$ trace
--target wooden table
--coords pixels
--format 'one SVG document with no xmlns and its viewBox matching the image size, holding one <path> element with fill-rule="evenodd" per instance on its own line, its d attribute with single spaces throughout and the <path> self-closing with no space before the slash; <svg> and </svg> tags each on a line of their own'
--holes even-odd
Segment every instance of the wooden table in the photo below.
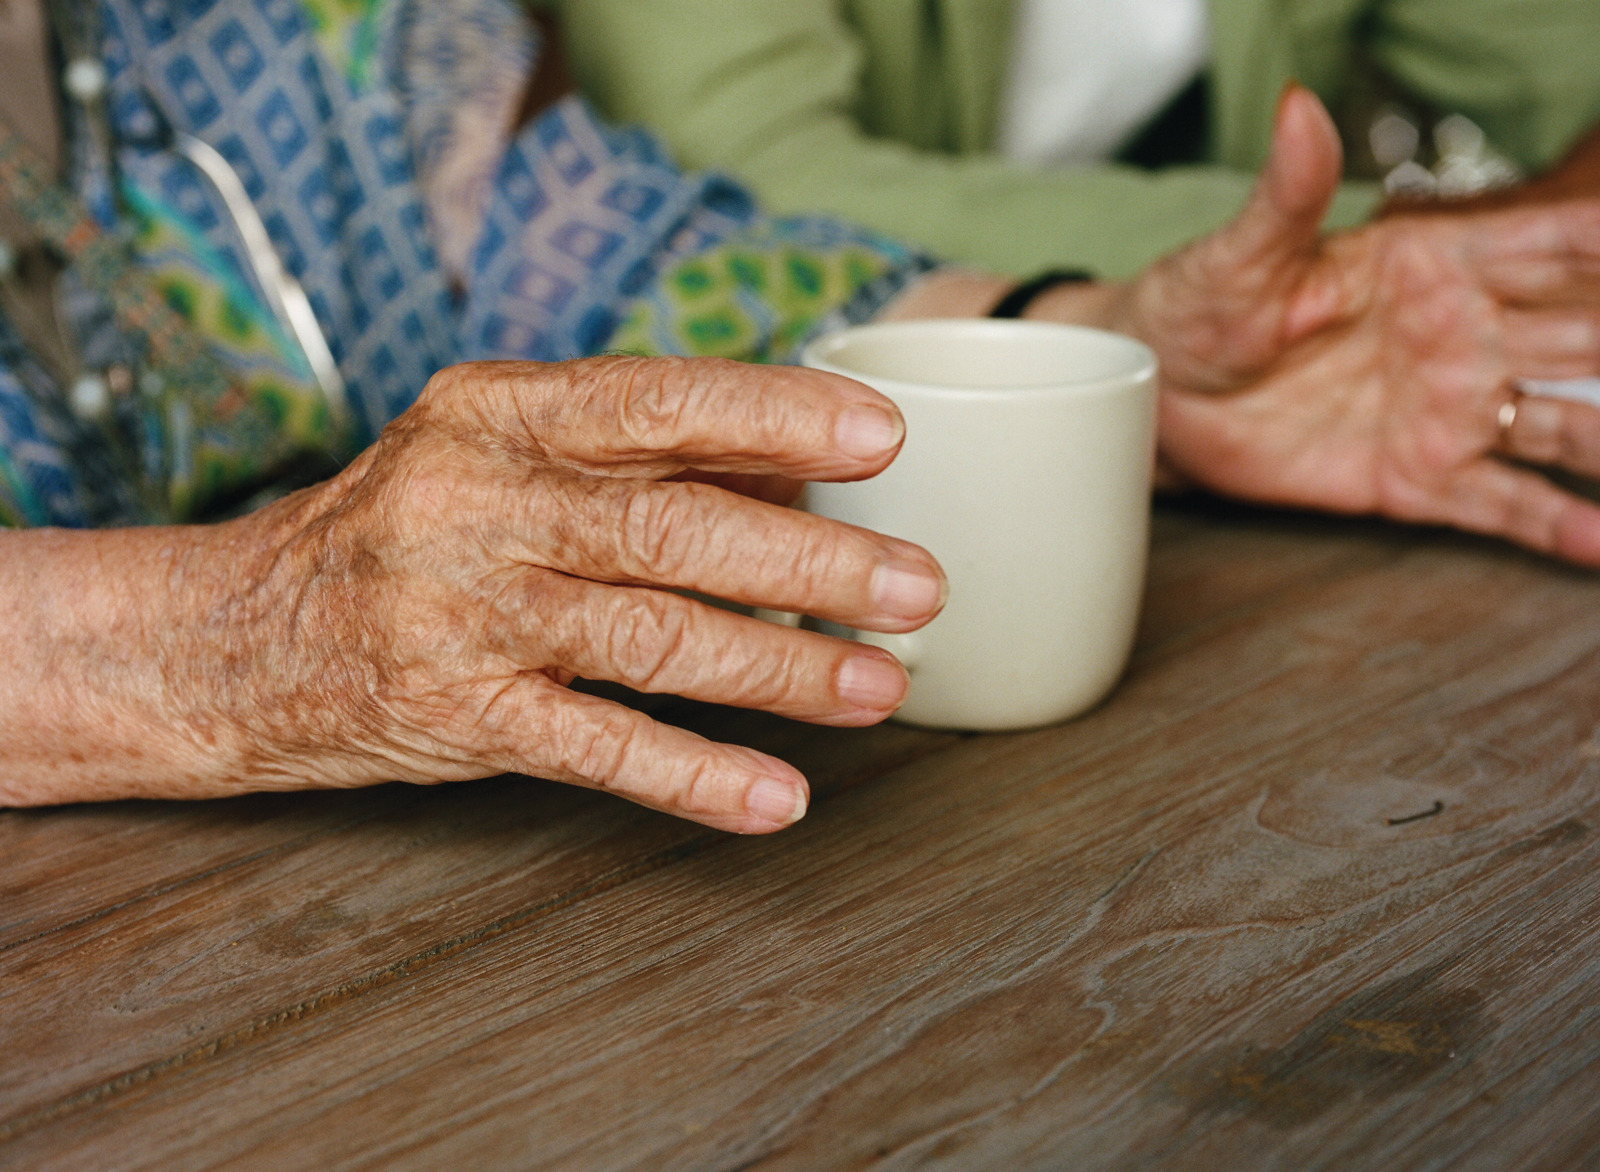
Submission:
<svg viewBox="0 0 1600 1172">
<path fill-rule="evenodd" d="M 1128 680 L 1100 711 L 1068 725 L 1014 736 L 952 736 L 897 727 L 842 733 L 669 701 L 664 715 L 789 756 L 813 777 L 817 800 L 801 826 L 767 840 L 727 837 L 592 794 L 527 780 L 180 805 L 136 804 L 0 814 L 0 1168 L 571 1169 L 1594 1168 L 1600 1149 L 1600 581 L 1485 541 L 1200 503 L 1159 512 L 1146 620 Z"/>
</svg>

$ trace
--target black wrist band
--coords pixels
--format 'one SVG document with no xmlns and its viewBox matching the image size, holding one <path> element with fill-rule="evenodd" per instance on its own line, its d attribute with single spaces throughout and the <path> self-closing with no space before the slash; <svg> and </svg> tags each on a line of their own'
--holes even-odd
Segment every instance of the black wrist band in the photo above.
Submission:
<svg viewBox="0 0 1600 1172">
<path fill-rule="evenodd" d="M 988 314 L 989 318 L 1004 319 L 1020 318 L 1032 302 L 1044 292 L 1059 285 L 1089 282 L 1095 279 L 1092 273 L 1079 269 L 1050 269 L 1016 286 L 1000 300 Z"/>
</svg>

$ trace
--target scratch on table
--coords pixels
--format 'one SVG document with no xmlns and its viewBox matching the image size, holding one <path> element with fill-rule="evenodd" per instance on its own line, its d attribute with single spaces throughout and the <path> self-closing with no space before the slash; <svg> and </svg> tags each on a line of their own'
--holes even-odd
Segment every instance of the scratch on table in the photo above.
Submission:
<svg viewBox="0 0 1600 1172">
<path fill-rule="evenodd" d="M 1437 816 L 1445 810 L 1445 803 L 1441 800 L 1436 800 L 1432 808 L 1421 812 L 1406 816 L 1386 819 L 1387 825 L 1394 827 L 1412 823 Z"/>
</svg>

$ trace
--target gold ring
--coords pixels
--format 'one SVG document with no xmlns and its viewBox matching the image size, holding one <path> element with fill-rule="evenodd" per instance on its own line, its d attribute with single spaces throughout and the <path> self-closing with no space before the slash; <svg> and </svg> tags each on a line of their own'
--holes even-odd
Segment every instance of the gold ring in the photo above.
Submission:
<svg viewBox="0 0 1600 1172">
<path fill-rule="evenodd" d="M 1523 393 L 1519 390 L 1513 390 L 1511 398 L 1500 405 L 1497 416 L 1498 434 L 1498 446 L 1505 449 L 1509 443 L 1510 433 L 1518 414 L 1519 405 Z"/>
</svg>

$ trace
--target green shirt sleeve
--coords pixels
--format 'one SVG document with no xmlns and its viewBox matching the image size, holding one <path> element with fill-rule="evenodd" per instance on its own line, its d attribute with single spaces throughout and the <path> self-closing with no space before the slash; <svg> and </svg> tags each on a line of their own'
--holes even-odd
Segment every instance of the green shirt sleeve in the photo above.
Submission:
<svg viewBox="0 0 1600 1172">
<path fill-rule="evenodd" d="M 1237 211 L 1250 188 L 1251 176 L 1221 167 L 1177 168 L 1156 174 L 1118 166 L 1033 169 L 991 156 L 922 150 L 865 132 L 860 121 L 863 47 L 834 0 L 564 0 L 566 27 L 577 78 L 606 115 L 616 120 L 644 122 L 662 134 L 686 166 L 726 168 L 747 182 L 774 213 L 830 212 L 957 260 L 1016 275 L 1059 263 L 1085 266 L 1107 276 L 1127 275 L 1183 243 L 1220 225 Z M 1373 191 L 1353 187 L 1340 195 L 1334 221 L 1355 223 L 1372 209 Z"/>
<path fill-rule="evenodd" d="M 1580 135 L 1600 121 L 1600 0 L 1390 0 L 1375 11 L 1369 41 L 1374 58 L 1406 88 L 1436 105 L 1442 112 L 1460 112 L 1479 124 L 1493 145 L 1534 173 L 1555 163 Z"/>
</svg>

